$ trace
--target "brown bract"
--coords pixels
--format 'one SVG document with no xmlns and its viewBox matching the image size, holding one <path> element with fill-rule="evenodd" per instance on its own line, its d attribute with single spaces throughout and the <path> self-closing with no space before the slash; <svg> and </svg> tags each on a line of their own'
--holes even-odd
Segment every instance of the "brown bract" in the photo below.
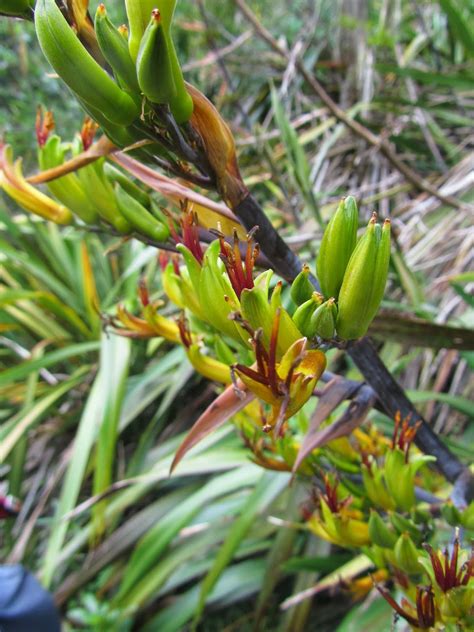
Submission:
<svg viewBox="0 0 474 632">
<path fill-rule="evenodd" d="M 193 100 L 194 110 L 190 122 L 195 131 L 199 134 L 206 152 L 207 158 L 215 174 L 218 188 L 223 198 L 231 207 L 235 207 L 248 195 L 248 191 L 243 182 L 238 167 L 234 140 L 231 130 L 212 103 L 198 90 L 186 82 L 186 87 Z"/>
</svg>

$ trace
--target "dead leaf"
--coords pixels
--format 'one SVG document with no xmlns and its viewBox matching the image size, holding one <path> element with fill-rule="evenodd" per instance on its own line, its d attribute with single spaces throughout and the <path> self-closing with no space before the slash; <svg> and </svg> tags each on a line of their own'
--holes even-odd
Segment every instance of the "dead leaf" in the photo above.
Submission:
<svg viewBox="0 0 474 632">
<path fill-rule="evenodd" d="M 195 423 L 180 446 L 174 458 L 170 470 L 171 474 L 187 452 L 196 445 L 209 434 L 221 426 L 235 414 L 244 408 L 255 398 L 254 394 L 244 389 L 242 384 L 241 395 L 237 394 L 234 386 L 232 385 L 224 390 L 208 407 L 202 414 Z"/>
<path fill-rule="evenodd" d="M 321 438 L 326 436 L 326 429 L 321 432 L 318 432 L 319 427 L 340 404 L 345 400 L 349 398 L 360 388 L 360 384 L 348 381 L 338 377 L 334 377 L 326 386 L 319 400 L 316 408 L 312 416 L 309 429 L 303 440 L 292 471 L 296 472 L 304 459 L 320 444 Z"/>
</svg>

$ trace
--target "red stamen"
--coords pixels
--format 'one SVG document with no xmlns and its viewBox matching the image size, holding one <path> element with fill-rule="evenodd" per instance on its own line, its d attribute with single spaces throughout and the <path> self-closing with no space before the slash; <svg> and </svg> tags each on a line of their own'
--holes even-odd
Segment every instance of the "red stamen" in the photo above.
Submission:
<svg viewBox="0 0 474 632">
<path fill-rule="evenodd" d="M 443 554 L 435 552 L 429 544 L 422 545 L 429 554 L 436 582 L 443 592 L 447 592 L 453 588 L 463 585 L 467 585 L 468 582 L 473 573 L 474 567 L 474 555 L 470 559 L 458 572 L 457 569 L 459 558 L 459 541 L 456 539 L 451 557 L 446 549 Z"/>
<path fill-rule="evenodd" d="M 37 111 L 35 125 L 36 136 L 38 145 L 40 148 L 44 146 L 52 130 L 54 130 L 55 124 L 53 115 L 51 111 L 46 111 L 43 118 L 43 110 L 41 106 L 38 106 Z"/>
<path fill-rule="evenodd" d="M 181 203 L 181 209 L 182 213 L 179 222 L 181 229 L 181 236 L 177 233 L 173 219 L 170 216 L 169 226 L 172 238 L 175 242 L 184 244 L 193 255 L 199 263 L 202 263 L 204 255 L 199 238 L 198 221 L 198 216 L 190 208 L 189 211 L 187 203 Z"/>
<path fill-rule="evenodd" d="M 265 376 L 244 365 L 236 364 L 234 368 L 251 379 L 264 385 L 268 387 L 268 378 Z"/>
<path fill-rule="evenodd" d="M 98 128 L 98 124 L 90 118 L 86 117 L 83 124 L 80 134 L 81 139 L 84 151 L 87 151 L 92 144 L 94 139 L 94 137 Z"/>
<path fill-rule="evenodd" d="M 162 250 L 160 250 L 158 256 L 158 262 L 160 266 L 161 271 L 164 272 L 170 260 L 170 257 L 168 253 Z"/>
<path fill-rule="evenodd" d="M 141 303 L 142 303 L 143 307 L 146 307 L 149 303 L 149 294 L 145 279 L 141 278 L 139 282 L 138 289 L 138 291 Z"/>
<path fill-rule="evenodd" d="M 244 289 L 251 289 L 254 287 L 253 276 L 253 269 L 258 249 L 256 246 L 252 252 L 252 238 L 253 230 L 248 234 L 245 258 L 245 265 L 240 251 L 240 242 L 236 231 L 234 231 L 233 244 L 232 248 L 225 240 L 224 235 L 218 233 L 221 247 L 221 258 L 224 263 L 228 276 L 236 295 L 240 298 L 241 294 Z"/>
<path fill-rule="evenodd" d="M 178 256 L 174 254 L 174 255 L 171 256 L 171 259 L 174 271 L 177 276 L 181 276 L 179 265 L 179 260 Z"/>
<path fill-rule="evenodd" d="M 361 451 L 361 459 L 364 466 L 366 467 L 368 473 L 372 478 L 372 466 L 371 455 L 365 451 Z"/>
<path fill-rule="evenodd" d="M 408 463 L 409 457 L 409 451 L 421 424 L 421 420 L 412 425 L 410 425 L 411 414 L 402 420 L 400 411 L 397 411 L 394 418 L 394 430 L 392 440 L 392 450 L 397 447 L 405 453 L 405 462 Z"/>
<path fill-rule="evenodd" d="M 378 584 L 374 585 L 378 591 L 382 596 L 389 604 L 396 613 L 407 621 L 411 625 L 414 627 L 419 627 L 419 621 L 409 613 L 405 610 L 395 601 L 391 595 L 388 590 Z"/>
<path fill-rule="evenodd" d="M 178 326 L 181 339 L 182 342 L 185 347 L 188 348 L 192 345 L 192 338 L 184 312 L 182 312 L 179 317 L 177 321 Z"/>
<path fill-rule="evenodd" d="M 253 343 L 256 357 L 257 365 L 259 372 L 263 375 L 267 375 L 267 371 L 268 357 L 261 341 L 262 333 L 263 333 L 260 328 L 255 334 L 253 339 Z"/>
</svg>

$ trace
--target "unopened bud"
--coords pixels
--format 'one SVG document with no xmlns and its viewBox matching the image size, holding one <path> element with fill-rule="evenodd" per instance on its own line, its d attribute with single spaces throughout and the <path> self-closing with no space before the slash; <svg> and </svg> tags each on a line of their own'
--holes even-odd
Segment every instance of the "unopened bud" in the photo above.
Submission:
<svg viewBox="0 0 474 632">
<path fill-rule="evenodd" d="M 334 296 L 337 300 L 346 269 L 352 253 L 356 245 L 358 222 L 358 211 L 355 199 L 351 195 L 341 201 L 336 212 L 325 229 L 317 259 L 317 273 L 323 293 L 327 299 Z"/>
<path fill-rule="evenodd" d="M 316 330 L 312 322 L 312 315 L 319 306 L 322 305 L 323 299 L 322 295 L 316 292 L 312 292 L 311 297 L 300 305 L 293 315 L 293 321 L 303 335 L 310 338 L 316 335 Z"/>
<path fill-rule="evenodd" d="M 383 296 L 387 279 L 390 256 L 390 221 L 386 220 L 382 228 L 377 224 L 375 214 L 370 221 L 366 231 L 355 247 L 346 269 L 339 295 L 339 308 L 337 324 L 337 334 L 344 339 L 355 339 L 364 335 L 377 312 Z"/>
<path fill-rule="evenodd" d="M 309 266 L 304 265 L 303 268 L 292 283 L 290 292 L 292 299 L 297 306 L 299 306 L 311 299 L 314 291 L 314 288 L 309 278 L 310 270 Z"/>
<path fill-rule="evenodd" d="M 418 557 L 420 554 L 415 545 L 408 534 L 403 533 L 396 542 L 394 549 L 394 555 L 398 567 L 409 575 L 415 575 L 423 572 L 423 568 L 418 561 Z"/>
<path fill-rule="evenodd" d="M 337 314 L 337 308 L 334 297 L 330 299 L 317 308 L 311 318 L 311 324 L 316 334 L 324 339 L 330 339 L 334 337 Z"/>
<path fill-rule="evenodd" d="M 369 522 L 368 524 L 369 528 L 369 535 L 372 542 L 377 545 L 384 548 L 393 548 L 397 541 L 397 535 L 390 529 L 389 529 L 384 521 L 376 511 L 371 511 Z"/>
</svg>

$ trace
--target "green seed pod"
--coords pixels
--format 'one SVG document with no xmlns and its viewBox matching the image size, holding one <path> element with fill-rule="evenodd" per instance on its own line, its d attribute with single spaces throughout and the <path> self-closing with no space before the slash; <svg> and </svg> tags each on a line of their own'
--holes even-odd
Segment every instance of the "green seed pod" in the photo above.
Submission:
<svg viewBox="0 0 474 632">
<path fill-rule="evenodd" d="M 140 233 L 160 242 L 164 241 L 169 237 L 170 232 L 167 226 L 160 222 L 143 206 L 134 198 L 127 193 L 117 182 L 115 185 L 115 194 L 119 209 L 127 221 Z"/>
<path fill-rule="evenodd" d="M 384 521 L 376 511 L 371 510 L 370 517 L 368 524 L 370 538 L 373 543 L 384 548 L 392 549 L 397 541 L 397 535 L 390 529 L 389 529 Z"/>
<path fill-rule="evenodd" d="M 311 318 L 311 327 L 313 328 L 317 335 L 324 339 L 330 339 L 334 337 L 337 314 L 337 306 L 334 298 L 330 298 L 330 299 L 317 308 Z"/>
<path fill-rule="evenodd" d="M 390 257 L 390 221 L 386 220 L 382 228 L 377 224 L 375 214 L 370 221 L 365 233 L 356 246 L 348 263 L 339 295 L 338 307 L 337 332 L 340 337 L 347 340 L 359 338 L 364 335 L 377 312 L 384 294 Z"/>
<path fill-rule="evenodd" d="M 316 335 L 316 330 L 312 322 L 312 316 L 315 311 L 323 302 L 323 298 L 321 294 L 313 291 L 310 298 L 300 305 L 294 313 L 292 317 L 293 321 L 301 333 L 310 339 Z"/>
<path fill-rule="evenodd" d="M 325 229 L 318 255 L 316 264 L 317 274 L 325 298 L 335 297 L 337 300 L 346 268 L 357 242 L 358 211 L 355 199 L 350 196 L 341 201 L 336 212 Z"/>
<path fill-rule="evenodd" d="M 32 9 L 34 6 L 34 1 L 30 0 L 0 0 L 0 14 L 2 14 L 14 17 L 19 17 L 26 18 L 32 16 Z"/>
<path fill-rule="evenodd" d="M 410 575 L 416 575 L 423 572 L 423 566 L 417 561 L 420 554 L 410 537 L 407 533 L 402 533 L 395 544 L 394 551 L 394 555 L 397 566 L 403 571 Z"/>
<path fill-rule="evenodd" d="M 133 60 L 136 61 L 142 37 L 149 23 L 151 14 L 153 9 L 157 8 L 161 9 L 162 7 L 158 5 L 158 0 L 125 0 L 126 9 L 130 33 L 129 39 L 128 39 L 130 54 Z M 174 5 L 176 4 L 176 0 L 170 0 L 174 10 Z M 164 5 L 170 5 L 169 0 Z M 163 5 L 163 0 L 161 0 L 160 5 Z"/>
<path fill-rule="evenodd" d="M 151 102 L 159 104 L 166 104 L 177 95 L 177 91 L 171 63 L 168 42 L 163 25 L 160 12 L 154 8 L 151 15 L 151 19 L 142 38 L 137 59 L 137 72 L 139 85 L 142 92 Z"/>
<path fill-rule="evenodd" d="M 405 517 L 400 514 L 395 512 L 390 512 L 390 520 L 393 526 L 399 534 L 408 533 L 414 542 L 420 544 L 423 538 L 421 532 L 411 520 Z"/>
<path fill-rule="evenodd" d="M 104 172 L 107 178 L 112 185 L 118 184 L 131 196 L 137 200 L 140 204 L 148 209 L 151 203 L 150 196 L 121 171 L 109 163 L 104 163 Z"/>
<path fill-rule="evenodd" d="M 106 177 L 103 170 L 104 159 L 102 158 L 82 168 L 76 172 L 79 180 L 90 201 L 101 217 L 118 231 L 124 234 L 131 232 L 131 225 L 121 214 L 118 208 L 115 198 L 113 189 Z"/>
<path fill-rule="evenodd" d="M 405 511 L 410 511 L 415 504 L 415 493 L 414 486 L 415 472 L 411 466 L 405 462 L 405 453 L 397 447 L 392 450 L 388 451 L 385 458 L 384 473 L 387 488 L 390 494 L 396 503 L 397 507 Z"/>
<path fill-rule="evenodd" d="M 98 218 L 98 214 L 90 200 L 79 179 L 75 173 L 70 173 L 46 183 L 48 189 L 60 202 L 66 206 L 85 223 L 92 224 L 96 222 Z M 61 143 L 61 139 L 56 134 L 48 138 L 46 142 L 38 151 L 38 160 L 41 170 L 45 170 L 56 167 L 63 164 L 65 156 L 65 150 Z"/>
<path fill-rule="evenodd" d="M 99 4 L 96 12 L 95 21 L 95 30 L 99 46 L 105 58 L 112 68 L 117 79 L 125 88 L 132 92 L 132 96 L 139 97 L 140 91 L 138 83 L 135 65 L 131 57 L 126 39 L 120 33 L 117 28 L 113 25 L 108 16 L 104 4 Z"/>
<path fill-rule="evenodd" d="M 311 299 L 315 288 L 309 279 L 310 269 L 308 265 L 304 265 L 302 271 L 297 276 L 293 282 L 290 291 L 293 302 L 298 306 L 299 306 Z"/>
<path fill-rule="evenodd" d="M 139 115 L 139 108 L 128 94 L 120 88 L 104 70 L 90 55 L 67 22 L 54 0 L 38 0 L 35 9 L 35 27 L 39 42 L 44 54 L 53 68 L 70 89 L 84 101 L 100 111 L 108 120 L 118 125 L 130 125 Z"/>
<path fill-rule="evenodd" d="M 179 124 L 188 121 L 193 111 L 193 101 L 187 90 L 170 31 L 175 2 L 168 3 L 163 1 L 159 4 L 162 10 L 154 9 L 151 14 L 151 19 L 142 37 L 137 58 L 137 70 L 139 85 L 144 95 L 153 103 L 168 104 L 173 115 Z"/>
</svg>

